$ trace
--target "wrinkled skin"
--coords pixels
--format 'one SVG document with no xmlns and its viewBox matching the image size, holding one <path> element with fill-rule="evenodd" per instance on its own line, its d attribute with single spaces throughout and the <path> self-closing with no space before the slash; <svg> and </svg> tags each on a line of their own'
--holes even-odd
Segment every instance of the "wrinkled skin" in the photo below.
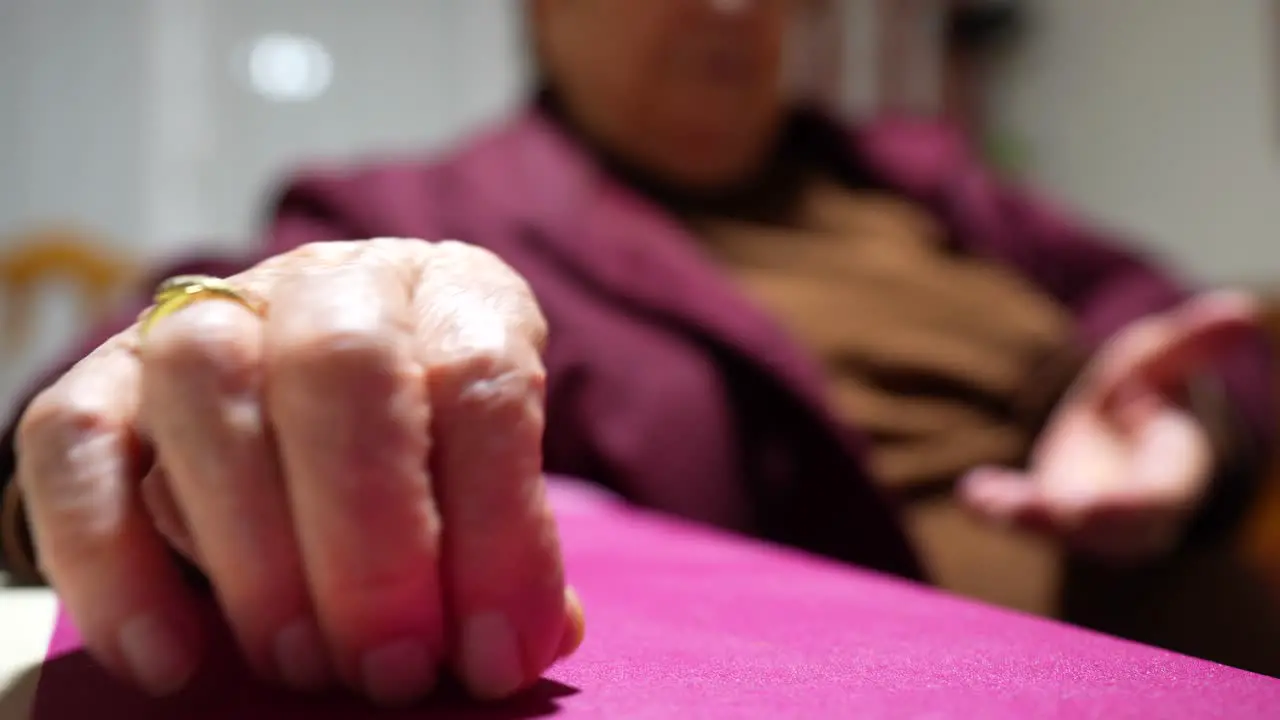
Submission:
<svg viewBox="0 0 1280 720">
<path fill-rule="evenodd" d="M 44 569 L 95 655 L 116 671 L 160 695 L 180 689 L 197 667 L 202 644 L 194 600 L 166 549 L 176 547 L 205 571 L 248 659 L 262 675 L 306 690 L 340 680 L 385 703 L 406 702 L 428 691 L 443 667 L 453 668 L 480 697 L 504 696 L 527 684 L 582 639 L 582 612 L 564 583 L 556 532 L 544 495 L 540 449 L 543 418 L 543 318 L 526 284 L 492 254 L 460 243 L 381 239 L 304 246 L 228 279 L 265 310 L 263 318 L 227 299 L 196 302 L 158 321 L 142 342 L 136 325 L 107 342 L 34 400 L 20 423 L 19 477 Z"/>
</svg>

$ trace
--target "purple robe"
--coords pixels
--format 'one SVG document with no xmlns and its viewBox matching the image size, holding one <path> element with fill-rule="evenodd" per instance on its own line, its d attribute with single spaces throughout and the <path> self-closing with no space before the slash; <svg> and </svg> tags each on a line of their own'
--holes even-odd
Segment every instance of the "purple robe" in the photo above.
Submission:
<svg viewBox="0 0 1280 720">
<path fill-rule="evenodd" d="M 859 437 L 835 419 L 824 397 L 820 365 L 781 326 L 733 285 L 680 222 L 603 170 L 581 146 L 540 110 L 532 109 L 439 157 L 306 171 L 288 183 L 255 258 L 185 261 L 163 271 L 229 274 L 264 256 L 315 241 L 393 236 L 464 240 L 493 250 L 529 280 L 549 321 L 547 471 L 598 481 L 637 503 L 909 577 L 921 572 L 891 505 L 876 488 L 863 461 Z M 998 183 L 950 128 L 923 121 L 892 120 L 865 125 L 841 135 L 847 144 L 831 149 L 857 159 L 884 188 L 918 204 L 939 220 L 956 250 L 1009 265 L 1068 307 L 1077 318 L 1080 349 L 1088 351 L 1138 317 L 1168 308 L 1187 298 L 1189 290 L 1115 240 L 1023 191 Z M 1262 448 L 1272 432 L 1267 351 L 1261 336 L 1222 359 L 1217 368 L 1251 445 Z M 1226 473 L 1217 498 L 1245 497 L 1249 480 L 1245 473 Z M 11 439 L 0 444 L 0 479 L 12 464 Z M 118 323 L 90 337 L 81 350 L 97 345 Z M 123 315 L 131 321 L 143 302 Z"/>
</svg>

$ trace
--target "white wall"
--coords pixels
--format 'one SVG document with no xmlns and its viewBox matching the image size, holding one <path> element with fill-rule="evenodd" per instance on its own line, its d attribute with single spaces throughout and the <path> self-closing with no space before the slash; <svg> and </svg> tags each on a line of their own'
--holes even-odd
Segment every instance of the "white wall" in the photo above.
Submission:
<svg viewBox="0 0 1280 720">
<path fill-rule="evenodd" d="M 140 228 L 143 205 L 140 158 L 145 157 L 147 87 L 140 79 L 146 60 L 145 3 L 138 0 L 87 3 L 79 0 L 3 0 L 0 4 L 0 233 L 16 230 L 32 222 L 65 217 L 72 211 L 104 232 L 123 238 L 133 238 Z"/>
<path fill-rule="evenodd" d="M 220 61 L 211 74 L 215 156 L 207 164 L 212 194 L 204 227 L 219 234 L 241 234 L 255 226 L 267 185 L 279 181 L 282 170 L 319 157 L 435 148 L 493 116 L 518 98 L 523 73 L 517 54 L 518 2 L 485 0 L 274 0 L 200 0 L 210 8 L 212 56 Z M 334 59 L 333 85 L 314 102 L 295 104 L 268 103 L 245 91 L 242 78 L 224 70 L 238 48 L 257 35 L 283 30 L 312 37 L 323 43 Z"/>
<path fill-rule="evenodd" d="M 517 59 L 518 3 L 505 1 L 427 0 L 150 0 L 2 0 L 0 16 L 0 234 L 69 215 L 114 238 L 124 248 L 148 253 L 199 236 L 242 236 L 256 226 L 256 198 L 299 160 L 385 150 L 434 147 L 476 122 L 495 115 L 518 96 L 523 73 Z M 275 103 L 254 94 L 244 82 L 244 48 L 261 35 L 274 32 L 293 33 L 317 39 L 334 59 L 333 82 L 326 93 L 309 103 Z"/>
<path fill-rule="evenodd" d="M 1280 13 L 1273 14 L 1272 0 L 1028 0 L 1033 25 L 1030 36 L 999 85 L 997 115 L 1031 146 L 1031 175 L 1045 187 L 1116 227 L 1132 232 L 1195 277 L 1210 282 L 1280 282 L 1280 78 L 1280 54 L 1271 50 L 1280 40 Z"/>
</svg>

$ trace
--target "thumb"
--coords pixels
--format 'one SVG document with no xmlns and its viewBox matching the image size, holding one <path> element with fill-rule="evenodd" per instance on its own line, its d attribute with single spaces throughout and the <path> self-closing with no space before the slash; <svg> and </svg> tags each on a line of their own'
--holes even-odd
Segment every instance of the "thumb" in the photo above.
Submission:
<svg viewBox="0 0 1280 720">
<path fill-rule="evenodd" d="M 980 468 L 972 471 L 963 478 L 958 488 L 958 498 L 962 506 L 978 518 L 994 525 L 1038 531 L 1046 531 L 1052 524 L 1045 498 L 1038 484 L 1024 473 L 1002 468 Z"/>
<path fill-rule="evenodd" d="M 1099 361 L 1104 365 L 1098 372 L 1100 400 L 1107 406 L 1127 389 L 1137 386 L 1159 391 L 1179 388 L 1189 378 L 1257 329 L 1261 310 L 1256 299 L 1247 294 L 1233 291 L 1219 291 L 1201 295 L 1162 315 L 1151 318 L 1125 331 L 1113 345 L 1113 351 L 1100 354 Z"/>
</svg>

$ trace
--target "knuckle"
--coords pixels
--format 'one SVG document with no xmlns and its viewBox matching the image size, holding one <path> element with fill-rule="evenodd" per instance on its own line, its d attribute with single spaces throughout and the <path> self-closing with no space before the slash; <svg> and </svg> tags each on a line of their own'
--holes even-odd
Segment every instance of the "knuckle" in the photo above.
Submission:
<svg viewBox="0 0 1280 720">
<path fill-rule="evenodd" d="M 154 369 L 163 373 L 199 377 L 213 377 L 239 385 L 249 385 L 258 367 L 258 355 L 253 336 L 246 326 L 243 310 L 227 303 L 202 303 L 187 310 L 183 323 L 153 336 L 145 346 L 147 363 Z"/>
<path fill-rule="evenodd" d="M 505 323 L 540 353 L 545 347 L 548 335 L 548 323 L 537 298 L 527 280 L 495 255 L 486 250 L 478 250 L 484 254 L 484 259 L 478 265 L 465 266 L 458 274 L 465 279 L 466 285 L 471 292 L 483 297 L 483 304 L 499 312 Z"/>
<path fill-rule="evenodd" d="M 358 246 L 357 241 L 344 240 L 340 241 L 316 241 L 302 244 L 280 256 L 294 261 L 326 263 L 347 260 L 356 250 Z"/>
<path fill-rule="evenodd" d="M 524 277 L 500 256 L 491 250 L 457 240 L 446 240 L 433 245 L 434 254 L 433 263 L 451 267 L 463 275 L 484 279 L 485 283 L 508 290 L 522 299 L 532 301 L 532 294 Z"/>
<path fill-rule="evenodd" d="M 389 259 L 403 259 L 407 253 L 414 253 L 429 245 L 427 241 L 419 238 L 392 236 L 381 236 L 367 239 L 359 242 L 360 250 L 364 252 L 383 256 Z"/>
<path fill-rule="evenodd" d="M 42 564 L 52 573 L 64 572 L 68 566 L 90 564 L 104 553 L 121 546 L 125 535 L 125 510 L 99 485 L 78 484 L 74 493 L 59 493 L 55 502 L 46 503 L 44 511 L 38 518 L 41 535 L 39 549 Z"/>
<path fill-rule="evenodd" d="M 435 254 L 442 258 L 489 265 L 496 267 L 506 268 L 507 264 L 491 251 L 474 244 L 454 239 L 447 239 L 436 242 L 433 246 Z"/>
<path fill-rule="evenodd" d="M 111 383 L 83 382 L 85 371 L 73 371 L 35 397 L 20 417 L 16 430 L 19 471 L 16 476 L 27 497 L 32 525 L 40 538 L 39 548 L 41 568 L 55 577 L 73 567 L 89 563 L 115 545 L 124 531 L 129 508 L 128 488 L 123 481 L 132 460 L 128 447 L 129 405 L 107 387 Z M 112 374 L 96 366 L 90 372 L 101 370 L 109 380 Z"/>
<path fill-rule="evenodd" d="M 528 287 L 523 277 L 499 255 L 488 249 L 458 240 L 444 240 L 432 245 L 431 263 L 438 266 L 449 267 L 459 274 L 484 279 L 495 286 L 517 290 L 524 294 L 528 294 Z"/>
<path fill-rule="evenodd" d="M 539 353 L 543 353 L 547 351 L 549 340 L 549 330 L 546 322 L 540 312 L 537 316 L 538 320 L 530 330 L 530 341 Z"/>
<path fill-rule="evenodd" d="M 30 451 L 46 448 L 51 449 L 64 449 L 81 440 L 105 434 L 114 430 L 118 423 L 113 409 L 104 399 L 85 393 L 67 393 L 55 385 L 36 396 L 22 414 L 17 427 L 17 441 L 25 456 Z"/>
<path fill-rule="evenodd" d="M 33 502 L 31 521 L 41 540 L 37 545 L 42 563 L 54 573 L 64 569 L 67 563 L 80 564 L 89 563 L 114 547 L 119 547 L 126 530 L 130 502 L 123 485 L 95 473 L 75 472 L 56 473 L 38 472 L 22 474 L 23 488 Z M 83 449 L 86 454 L 96 455 L 94 464 L 110 465 L 120 461 L 111 442 L 100 441 L 86 444 Z"/>
<path fill-rule="evenodd" d="M 381 380 L 392 385 L 399 385 L 413 380 L 416 373 L 401 341 L 388 333 L 371 330 L 344 330 L 326 332 L 282 350 L 275 371 L 280 375 L 302 385 L 333 389 L 346 386 L 355 381 Z"/>
<path fill-rule="evenodd" d="M 535 349 L 540 352 L 545 349 L 548 333 L 547 322 L 534 293 L 526 279 L 496 253 L 484 248 L 456 240 L 446 240 L 433 244 L 429 264 L 445 270 L 444 275 L 462 279 L 467 289 L 484 297 L 484 304 L 499 310 L 505 321 Z"/>
<path fill-rule="evenodd" d="M 469 348 L 453 353 L 451 357 L 433 366 L 430 372 L 433 399 L 442 405 L 461 406 L 469 409 L 491 412 L 500 412 L 504 410 L 524 410 L 531 405 L 539 406 L 545 392 L 546 374 L 541 362 L 536 360 L 522 360 L 518 355 L 491 348 Z"/>
<path fill-rule="evenodd" d="M 546 351 L 549 338 L 548 322 L 530 292 L 527 310 L 523 315 L 521 322 L 521 328 L 526 339 L 533 348 L 540 354 Z"/>
</svg>

